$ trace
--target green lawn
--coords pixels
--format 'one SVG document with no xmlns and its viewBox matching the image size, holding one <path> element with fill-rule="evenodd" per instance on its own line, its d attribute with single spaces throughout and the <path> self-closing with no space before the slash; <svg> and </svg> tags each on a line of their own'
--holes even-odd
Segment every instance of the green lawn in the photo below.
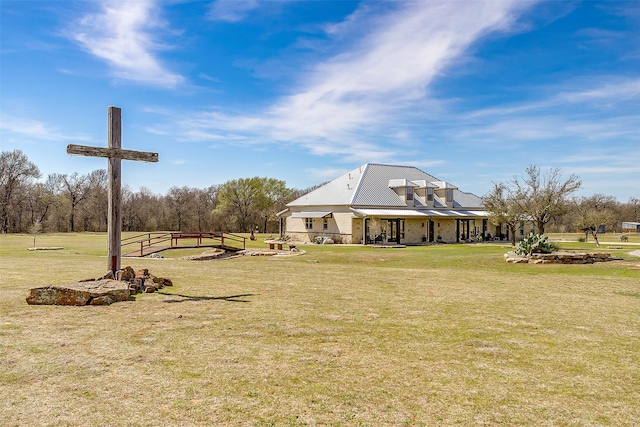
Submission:
<svg viewBox="0 0 640 427">
<path fill-rule="evenodd" d="M 628 254 L 640 246 L 625 245 L 623 249 L 603 249 L 622 257 L 623 261 L 585 265 L 515 265 L 505 263 L 501 255 L 510 249 L 502 245 L 451 245 L 381 249 L 357 246 L 302 245 L 303 255 L 287 257 L 245 257 L 212 261 L 190 261 L 178 259 L 127 259 L 122 262 L 172 279 L 175 286 L 106 307 L 27 306 L 24 298 L 30 287 L 64 283 L 105 273 L 105 234 L 58 234 L 37 236 L 37 246 L 63 246 L 61 251 L 26 251 L 34 243 L 31 235 L 0 235 L 0 425 L 191 426 L 236 425 L 259 426 L 418 426 L 423 425 L 634 426 L 640 418 L 640 258 Z M 198 253 L 202 250 L 161 253 L 166 257 Z M 572 243 L 571 248 L 593 250 L 593 244 Z M 265 248 L 262 235 L 248 247 Z"/>
</svg>

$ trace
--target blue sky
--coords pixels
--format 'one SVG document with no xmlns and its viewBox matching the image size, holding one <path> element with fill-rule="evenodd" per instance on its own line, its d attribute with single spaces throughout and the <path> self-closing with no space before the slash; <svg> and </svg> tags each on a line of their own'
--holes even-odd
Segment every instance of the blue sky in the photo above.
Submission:
<svg viewBox="0 0 640 427">
<path fill-rule="evenodd" d="M 367 162 L 415 166 L 472 193 L 484 195 L 495 182 L 508 180 L 532 164 L 579 175 L 584 183 L 579 195 L 608 194 L 625 203 L 629 197 L 640 197 L 640 2 L 608 1 L 294 1 L 279 0 L 155 1 L 1 1 L 0 143 L 3 150 L 21 149 L 46 174 L 84 172 L 106 167 L 106 160 L 66 155 L 67 143 L 106 146 L 107 106 L 122 107 L 124 149 L 159 152 L 159 164 L 123 162 L 123 181 L 134 191 L 143 186 L 161 194 L 173 186 L 205 187 L 241 177 L 261 176 L 285 180 L 290 188 L 304 188 L 324 182 Z"/>
</svg>

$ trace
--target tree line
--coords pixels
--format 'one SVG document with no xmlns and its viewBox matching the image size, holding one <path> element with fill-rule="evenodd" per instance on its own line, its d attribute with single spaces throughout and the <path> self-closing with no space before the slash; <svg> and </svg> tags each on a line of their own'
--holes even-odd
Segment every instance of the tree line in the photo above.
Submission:
<svg viewBox="0 0 640 427">
<path fill-rule="evenodd" d="M 171 187 L 165 195 L 157 194 L 145 187 L 133 192 L 127 185 L 122 188 L 122 214 L 124 231 L 141 231 L 172 230 L 179 231 L 278 232 L 279 228 L 276 213 L 284 209 L 286 204 L 310 190 L 289 189 L 283 181 L 271 178 L 253 177 L 236 179 L 205 188 Z M 38 167 L 20 150 L 4 151 L 0 154 L 0 231 L 4 233 L 29 232 L 35 226 L 40 230 L 51 232 L 85 231 L 100 232 L 107 230 L 108 178 L 106 170 L 100 169 L 87 174 L 49 174 L 43 181 Z"/>
<path fill-rule="evenodd" d="M 615 197 L 601 194 L 596 194 L 589 197 L 571 197 L 582 185 L 580 178 L 575 173 L 564 179 L 560 169 L 554 167 L 543 174 L 538 166 L 532 165 L 525 169 L 521 177 L 516 177 L 506 182 L 494 183 L 493 187 L 483 198 L 484 207 L 489 213 L 489 219 L 493 224 L 506 226 L 509 230 L 513 245 L 517 229 L 525 222 L 534 224 L 537 234 L 543 234 L 547 231 L 562 232 L 583 231 L 586 239 L 591 234 L 598 245 L 597 234 L 602 230 L 620 232 L 623 221 L 639 222 L 640 216 L 640 199 L 632 197 L 625 203 L 618 202 Z"/>
<path fill-rule="evenodd" d="M 212 231 L 277 233 L 279 229 L 276 213 L 285 209 L 286 204 L 321 185 L 302 190 L 288 188 L 284 181 L 271 178 L 253 177 L 236 179 L 204 188 L 171 187 L 165 195 L 156 194 L 144 187 L 135 192 L 126 186 L 122 190 L 122 208 L 123 230 L 140 232 L 163 230 L 186 231 Z M 106 170 L 100 169 L 87 174 L 49 174 L 43 181 L 38 167 L 20 150 L 4 151 L 0 154 L 0 231 L 4 233 L 28 232 L 34 228 L 48 232 L 86 231 L 101 232 L 107 229 L 108 178 Z M 620 232 L 622 221 L 640 222 L 640 200 L 634 197 L 622 204 L 615 197 L 599 194 L 588 197 L 571 197 L 581 186 L 580 178 L 573 174 L 564 180 L 560 169 L 551 169 L 544 175 L 538 166 L 529 166 L 522 175 L 506 182 L 496 183 L 483 198 L 485 208 L 490 214 L 490 222 L 508 227 L 512 236 L 523 221 L 534 222 L 538 233 L 583 231 L 597 237 L 598 230 L 604 225 L 607 230 Z"/>
</svg>

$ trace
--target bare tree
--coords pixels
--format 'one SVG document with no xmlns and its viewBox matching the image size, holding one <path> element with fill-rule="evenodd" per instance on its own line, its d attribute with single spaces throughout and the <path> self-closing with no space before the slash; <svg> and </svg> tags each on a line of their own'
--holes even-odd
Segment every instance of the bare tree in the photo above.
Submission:
<svg viewBox="0 0 640 427">
<path fill-rule="evenodd" d="M 483 204 L 485 209 L 489 214 L 489 221 L 495 225 L 505 225 L 509 231 L 512 246 L 515 246 L 516 231 L 518 227 L 523 220 L 524 216 L 515 200 L 504 183 L 494 183 L 493 189 L 483 197 Z"/>
<path fill-rule="evenodd" d="M 176 186 L 170 188 L 167 197 L 168 204 L 170 207 L 170 214 L 172 218 L 172 223 L 177 226 L 177 231 L 183 231 L 187 229 L 190 229 L 193 223 L 195 199 L 194 191 L 188 187 L 174 187 Z"/>
<path fill-rule="evenodd" d="M 14 202 L 16 190 L 33 179 L 40 178 L 40 172 L 37 166 L 28 160 L 27 156 L 20 150 L 3 151 L 0 155 L 0 228 L 3 233 L 9 232 L 9 209 Z"/>
<path fill-rule="evenodd" d="M 551 168 L 543 175 L 539 167 L 532 165 L 527 167 L 521 181 L 516 176 L 512 181 L 511 195 L 520 212 L 528 215 L 535 224 L 539 234 L 544 234 L 545 225 L 555 217 L 559 217 L 567 213 L 571 207 L 569 196 L 581 187 L 581 181 L 577 175 L 573 174 L 563 181 L 561 171 L 557 168 Z"/>
<path fill-rule="evenodd" d="M 615 216 L 614 208 L 617 203 L 614 197 L 597 194 L 588 198 L 584 197 L 576 200 L 576 207 L 575 224 L 577 228 L 585 232 L 585 242 L 590 234 L 593 236 L 596 246 L 599 246 L 598 236 L 601 226 L 609 224 L 614 220 Z"/>
<path fill-rule="evenodd" d="M 89 197 L 91 188 L 89 175 L 79 175 L 76 171 L 72 175 L 62 174 L 52 174 L 52 179 L 56 181 L 69 204 L 69 231 L 75 231 L 75 220 L 78 209 L 83 202 Z"/>
<path fill-rule="evenodd" d="M 629 218 L 628 220 L 630 220 L 634 222 L 638 222 L 640 219 L 640 199 L 639 199 L 635 197 L 630 197 L 627 203 L 627 206 Z M 624 221 L 627 219 L 623 220 Z"/>
</svg>

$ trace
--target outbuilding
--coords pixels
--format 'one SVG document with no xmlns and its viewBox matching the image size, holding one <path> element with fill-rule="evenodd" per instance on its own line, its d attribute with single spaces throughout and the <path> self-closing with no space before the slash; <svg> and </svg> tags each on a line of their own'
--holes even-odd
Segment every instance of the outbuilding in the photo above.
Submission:
<svg viewBox="0 0 640 427">
<path fill-rule="evenodd" d="M 622 232 L 625 233 L 640 233 L 640 222 L 623 222 L 622 225 Z"/>
</svg>

